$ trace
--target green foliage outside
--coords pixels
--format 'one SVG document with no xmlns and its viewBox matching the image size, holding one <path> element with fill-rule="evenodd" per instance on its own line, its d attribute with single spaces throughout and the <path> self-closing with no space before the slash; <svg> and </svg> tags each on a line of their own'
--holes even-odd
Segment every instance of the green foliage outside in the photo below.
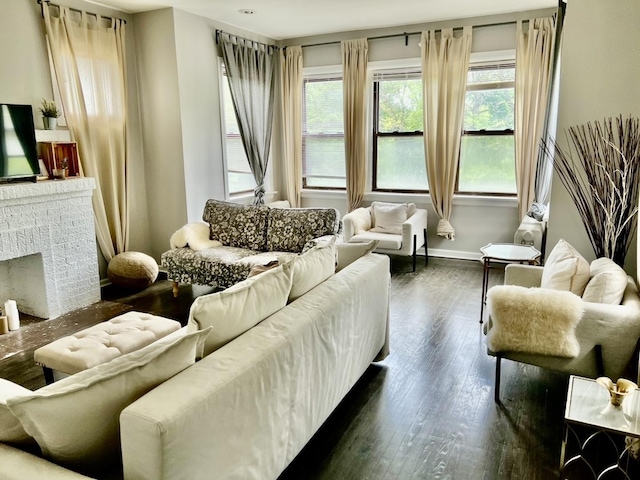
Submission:
<svg viewBox="0 0 640 480">
<path fill-rule="evenodd" d="M 420 78 L 415 79 L 379 81 L 379 131 L 383 133 L 423 131 L 423 120 L 422 83 Z"/>
</svg>

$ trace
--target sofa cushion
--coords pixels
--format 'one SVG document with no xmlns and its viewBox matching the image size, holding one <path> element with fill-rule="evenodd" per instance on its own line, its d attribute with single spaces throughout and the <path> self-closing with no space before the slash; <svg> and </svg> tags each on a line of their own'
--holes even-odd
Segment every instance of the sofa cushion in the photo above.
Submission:
<svg viewBox="0 0 640 480">
<path fill-rule="evenodd" d="M 336 269 L 336 273 L 341 270 L 361 257 L 375 250 L 379 243 L 377 240 L 373 240 L 363 243 L 341 243 L 336 246 L 338 261 Z"/>
<path fill-rule="evenodd" d="M 563 239 L 560 239 L 551 252 L 545 263 L 541 280 L 541 287 L 559 290 L 567 290 L 581 297 L 590 276 L 590 268 L 589 264 L 576 249 Z"/>
<path fill-rule="evenodd" d="M 402 234 L 402 225 L 407 219 L 407 204 L 400 204 L 398 205 L 375 205 L 373 208 L 374 227 L 370 231 L 379 233 Z"/>
<path fill-rule="evenodd" d="M 589 302 L 619 305 L 621 301 L 627 285 L 627 275 L 625 271 L 611 259 L 604 257 L 593 261 L 590 266 L 590 279 L 587 284 L 582 296 L 583 300 Z"/>
<path fill-rule="evenodd" d="M 0 379 L 0 442 L 4 443 L 19 444 L 29 443 L 33 440 L 31 436 L 26 433 L 18 418 L 12 413 L 7 405 L 7 399 L 32 394 L 32 391 L 5 379 Z"/>
<path fill-rule="evenodd" d="M 329 208 L 325 209 L 317 208 L 294 208 L 290 209 L 269 209 L 266 247 L 268 251 L 294 252 L 298 253 L 302 251 L 306 243 L 314 238 L 326 235 L 339 234 L 340 221 L 339 212 L 335 209 Z"/>
<path fill-rule="evenodd" d="M 194 363 L 198 350 L 209 331 L 202 331 L 186 335 L 174 334 L 163 338 L 137 351 L 124 355 L 106 363 L 70 376 L 27 395 L 7 399 L 8 407 L 19 419 L 26 432 L 35 438 L 46 458 L 73 470 L 92 475 L 117 468 L 121 460 L 119 433 L 119 415 L 124 408 L 156 386 Z"/>
<path fill-rule="evenodd" d="M 349 239 L 349 243 L 367 243 L 371 241 L 378 241 L 378 245 L 376 248 L 379 250 L 400 250 L 402 247 L 402 235 L 388 234 L 369 231 L 354 236 Z"/>
<path fill-rule="evenodd" d="M 266 239 L 267 217 L 270 210 L 267 206 L 245 205 L 209 199 L 206 203 L 202 219 L 210 225 L 210 235 L 212 240 L 219 240 L 223 245 L 259 251 L 266 251 Z"/>
<path fill-rule="evenodd" d="M 191 331 L 212 326 L 213 330 L 204 345 L 204 356 L 208 355 L 251 328 L 270 315 L 281 309 L 287 304 L 292 280 L 292 266 L 288 263 L 247 279 L 223 291 L 201 296 L 196 299 L 191 306 L 187 329 Z"/>
<path fill-rule="evenodd" d="M 316 286 L 334 274 L 336 270 L 336 255 L 335 244 L 331 242 L 332 243 L 316 246 L 292 260 L 293 270 L 293 278 L 289 301 L 293 301 L 303 295 Z"/>
</svg>

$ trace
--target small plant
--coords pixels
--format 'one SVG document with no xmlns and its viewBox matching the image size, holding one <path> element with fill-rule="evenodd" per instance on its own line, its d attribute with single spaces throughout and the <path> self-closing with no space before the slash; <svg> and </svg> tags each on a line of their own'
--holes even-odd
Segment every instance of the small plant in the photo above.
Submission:
<svg viewBox="0 0 640 480">
<path fill-rule="evenodd" d="M 40 108 L 40 112 L 42 113 L 43 117 L 54 118 L 60 117 L 61 113 L 54 101 L 50 101 L 44 98 L 43 97 Z"/>
</svg>

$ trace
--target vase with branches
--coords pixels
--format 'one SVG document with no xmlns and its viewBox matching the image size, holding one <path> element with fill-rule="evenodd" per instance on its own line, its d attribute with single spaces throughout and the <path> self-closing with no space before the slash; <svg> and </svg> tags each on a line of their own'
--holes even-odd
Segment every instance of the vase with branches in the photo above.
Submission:
<svg viewBox="0 0 640 480">
<path fill-rule="evenodd" d="M 553 161 L 554 168 L 576 207 L 584 225 L 591 244 L 597 257 L 608 257 L 622 267 L 637 225 L 638 198 L 640 175 L 640 119 L 631 117 L 624 119 L 620 116 L 614 120 L 610 118 L 581 125 L 570 127 L 565 131 L 568 148 L 563 148 L 553 139 L 541 144 L 544 154 Z"/>
</svg>

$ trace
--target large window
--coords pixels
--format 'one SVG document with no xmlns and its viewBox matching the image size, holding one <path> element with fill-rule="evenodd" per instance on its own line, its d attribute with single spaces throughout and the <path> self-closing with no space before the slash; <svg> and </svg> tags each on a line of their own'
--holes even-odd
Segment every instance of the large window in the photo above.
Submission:
<svg viewBox="0 0 640 480">
<path fill-rule="evenodd" d="M 374 94 L 373 189 L 383 191 L 407 191 L 411 192 L 428 190 L 423 139 L 423 99 L 421 74 L 417 71 L 398 73 L 375 73 L 374 78 Z"/>
<path fill-rule="evenodd" d="M 303 84 L 302 129 L 302 160 L 303 188 L 317 188 L 346 189 L 346 176 L 344 138 L 343 103 L 343 86 L 341 78 L 305 78 Z"/>
<path fill-rule="evenodd" d="M 514 98 L 515 68 L 512 64 L 486 66 L 473 66 L 469 69 L 465 105 L 463 131 L 460 154 L 460 160 L 457 192 L 464 193 L 516 194 L 515 174 L 514 121 Z"/>
<path fill-rule="evenodd" d="M 224 116 L 223 120 L 225 137 L 225 147 L 228 188 L 230 195 L 249 192 L 253 191 L 256 185 L 242 142 L 233 104 L 224 66 L 221 81 L 223 93 L 222 99 Z"/>
</svg>

